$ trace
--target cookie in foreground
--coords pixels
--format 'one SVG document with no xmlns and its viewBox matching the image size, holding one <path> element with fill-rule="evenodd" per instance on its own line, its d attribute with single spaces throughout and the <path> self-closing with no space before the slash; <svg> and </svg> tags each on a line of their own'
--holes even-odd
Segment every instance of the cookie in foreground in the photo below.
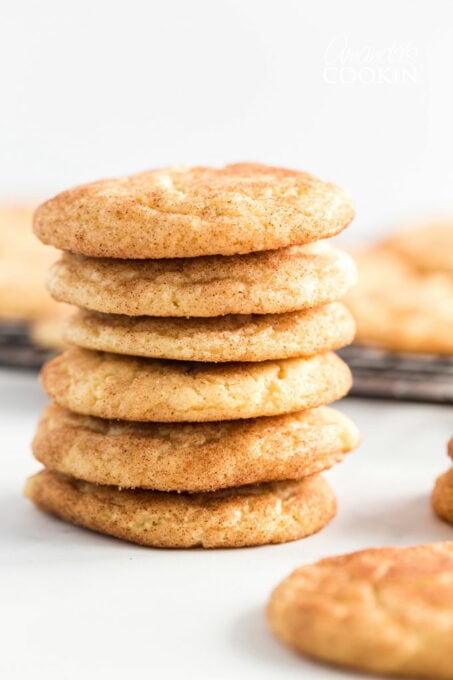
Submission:
<svg viewBox="0 0 453 680">
<path fill-rule="evenodd" d="M 289 245 L 306 243 L 332 236 L 346 227 L 354 218 L 354 209 L 347 193 L 335 185 L 321 181 L 308 173 L 252 163 L 238 163 L 219 168 L 205 167 L 172 167 L 149 171 L 125 177 L 102 180 L 67 190 L 41 205 L 35 213 L 34 224 L 35 233 L 44 242 L 60 249 L 95 257 L 136 258 L 176 258 L 215 254 L 228 255 L 281 248 Z"/>
<path fill-rule="evenodd" d="M 44 389 L 58 404 L 78 413 L 105 418 L 147 422 L 200 422 L 248 418 L 289 413 L 330 403 L 344 396 L 351 387 L 351 375 L 348 366 L 333 352 L 312 357 L 263 362 L 215 364 L 144 359 L 111 354 L 72 347 L 45 364 L 41 376 Z"/>
<path fill-rule="evenodd" d="M 33 443 L 33 451 L 36 458 L 48 468 L 89 482 L 126 488 L 148 488 L 164 491 L 211 491 L 223 488 L 279 480 L 298 479 L 324 470 L 341 461 L 346 454 L 359 444 L 359 435 L 355 426 L 346 416 L 331 408 L 323 407 L 282 416 L 210 423 L 143 423 L 106 420 L 75 414 L 52 403 L 43 413 Z"/>
<path fill-rule="evenodd" d="M 314 564 L 300 567 L 281 583 L 273 592 L 268 606 L 268 619 L 271 629 L 280 640 L 304 654 L 324 662 L 361 671 L 386 675 L 434 679 L 453 679 L 453 541 L 402 548 L 376 548 L 324 559 Z"/>
<path fill-rule="evenodd" d="M 49 471 L 45 470 L 27 480 L 25 495 L 42 509 L 67 521 L 95 531 L 146 546 L 165 548 L 229 548 L 287 542 L 298 539 L 318 531 L 330 521 L 336 512 L 336 501 L 330 486 L 321 476 L 315 475 L 300 481 L 288 481 L 242 487 L 204 494 L 179 494 L 155 491 L 121 490 L 115 487 L 95 485 Z"/>
<path fill-rule="evenodd" d="M 351 256 L 324 243 L 305 245 L 239 256 L 225 257 L 219 256 L 179 259 L 147 260 L 129 260 L 90 258 L 66 253 L 49 271 L 48 285 L 51 295 L 57 300 L 95 311 L 130 316 L 183 317 L 215 317 L 230 314 L 278 314 L 317 306 L 340 299 L 356 282 L 356 268 Z"/>
<path fill-rule="evenodd" d="M 214 362 L 245 361 L 261 361 L 313 355 L 340 348 L 351 343 L 355 332 L 355 324 L 351 313 L 338 301 L 311 309 L 281 314 L 255 315 L 238 315 L 208 318 L 187 318 L 131 317 L 99 313 L 80 310 L 66 322 L 64 336 L 67 343 L 90 349 L 126 355 L 189 361 Z"/>
</svg>

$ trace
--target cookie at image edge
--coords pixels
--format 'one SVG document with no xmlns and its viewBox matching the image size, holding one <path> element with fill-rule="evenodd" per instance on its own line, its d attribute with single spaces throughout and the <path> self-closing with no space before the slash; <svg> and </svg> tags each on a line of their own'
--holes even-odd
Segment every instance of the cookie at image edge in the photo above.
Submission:
<svg viewBox="0 0 453 680">
<path fill-rule="evenodd" d="M 436 481 L 432 492 L 431 499 L 432 506 L 436 514 L 441 518 L 453 524 L 453 467 L 446 472 L 439 476 Z"/>
<path fill-rule="evenodd" d="M 405 548 L 377 548 L 324 559 L 315 564 L 299 567 L 273 591 L 268 607 L 268 621 L 275 635 L 283 642 L 303 653 L 324 662 L 361 671 L 386 675 L 434 680 L 440 678 L 445 680 L 453 678 L 452 650 L 453 630 L 453 541 Z"/>
<path fill-rule="evenodd" d="M 45 365 L 41 375 L 44 389 L 58 404 L 78 413 L 106 418 L 136 421 L 171 422 L 197 422 L 239 419 L 283 414 L 327 404 L 345 395 L 351 386 L 351 374 L 346 364 L 334 354 L 329 353 L 308 358 L 286 359 L 278 361 L 216 364 L 145 359 L 129 357 L 72 347 Z"/>
<path fill-rule="evenodd" d="M 332 519 L 336 511 L 336 499 L 328 483 L 318 474 L 299 481 L 287 481 L 243 487 L 204 494 L 181 494 L 155 491 L 123 490 L 114 487 L 94 485 L 45 470 L 27 480 L 25 495 L 40 508 L 67 521 L 95 531 L 145 546 L 167 548 L 228 548 L 288 542 L 317 532 Z"/>
<path fill-rule="evenodd" d="M 289 312 L 317 306 L 340 299 L 356 281 L 356 268 L 351 256 L 324 243 L 229 257 L 218 256 L 174 260 L 121 260 L 89 258 L 66 253 L 49 271 L 48 289 L 55 299 L 95 311 L 132 316 L 183 317 L 213 317 L 231 314 L 264 314 Z"/>
<path fill-rule="evenodd" d="M 90 349 L 134 356 L 204 362 L 257 361 L 303 356 L 310 356 L 346 346 L 354 339 L 355 325 L 352 315 L 341 303 L 335 302 L 304 311 L 265 315 L 237 315 L 211 318 L 129 317 L 121 315 L 109 315 L 81 310 L 72 315 L 65 324 L 64 337 L 67 343 Z"/>
<path fill-rule="evenodd" d="M 359 435 L 356 427 L 347 417 L 334 409 L 323 407 L 282 416 L 210 423 L 143 423 L 106 420 L 75 414 L 52 403 L 42 414 L 33 443 L 33 451 L 36 458 L 48 468 L 89 482 L 126 488 L 148 488 L 164 491 L 212 491 L 217 489 L 278 480 L 298 479 L 322 471 L 341 461 L 346 454 L 359 444 Z"/>
<path fill-rule="evenodd" d="M 199 167 L 173 167 L 144 172 L 126 177 L 102 180 L 67 190 L 41 205 L 34 215 L 34 231 L 41 240 L 60 249 L 95 257 L 134 258 L 175 258 L 217 254 L 230 255 L 273 249 L 310 242 L 335 235 L 347 226 L 354 218 L 354 209 L 347 193 L 335 185 L 321 181 L 306 173 L 252 163 L 238 163 L 219 168 Z"/>
</svg>

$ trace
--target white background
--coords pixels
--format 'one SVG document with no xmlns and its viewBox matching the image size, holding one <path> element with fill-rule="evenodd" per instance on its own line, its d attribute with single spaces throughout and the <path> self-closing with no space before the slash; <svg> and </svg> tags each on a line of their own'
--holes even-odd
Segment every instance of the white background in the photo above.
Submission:
<svg viewBox="0 0 453 680">
<path fill-rule="evenodd" d="M 174 163 L 220 163 L 239 160 L 255 160 L 298 167 L 346 186 L 354 197 L 359 211 L 352 236 L 359 238 L 369 229 L 377 235 L 403 218 L 434 212 L 448 212 L 453 206 L 452 119 L 453 3 L 448 0 L 310 1 L 296 0 L 206 0 L 116 1 L 2 0 L 0 34 L 0 195 L 15 196 L 30 193 L 40 198 L 79 182 Z M 350 49 L 346 55 L 336 48 L 344 40 Z M 333 60 L 334 71 L 324 72 Z"/>
</svg>

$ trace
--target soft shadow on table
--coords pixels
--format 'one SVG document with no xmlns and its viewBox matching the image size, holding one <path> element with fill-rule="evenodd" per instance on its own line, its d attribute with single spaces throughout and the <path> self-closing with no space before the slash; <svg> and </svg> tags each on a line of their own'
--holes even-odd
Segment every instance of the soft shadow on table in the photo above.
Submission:
<svg viewBox="0 0 453 680">
<path fill-rule="evenodd" d="M 33 505 L 22 493 L 22 488 L 18 488 L 17 494 L 0 495 L 0 515 L 3 519 L 0 528 L 0 537 L 15 543 L 17 547 L 27 550 L 38 544 L 41 547 L 44 540 L 52 555 L 52 562 L 60 558 L 65 562 L 69 552 L 76 551 L 77 560 L 91 560 L 95 551 L 96 560 L 103 558 L 111 560 L 112 554 L 120 559 L 141 553 L 156 556 L 162 556 L 171 552 L 193 558 L 200 554 L 214 561 L 224 559 L 227 553 L 234 555 L 235 549 L 230 548 L 215 550 L 207 550 L 197 547 L 180 550 L 176 548 L 159 548 L 139 545 L 74 525 L 48 513 Z"/>
<path fill-rule="evenodd" d="M 265 604 L 262 608 L 256 607 L 242 614 L 236 621 L 232 636 L 233 646 L 239 649 L 241 653 L 245 653 L 269 667 L 271 665 L 275 667 L 276 677 L 284 676 L 289 677 L 289 672 L 293 678 L 310 677 L 313 673 L 317 677 L 321 668 L 323 679 L 338 679 L 348 677 L 355 677 L 343 671 L 331 668 L 305 658 L 287 648 L 272 635 L 266 621 Z"/>
<path fill-rule="evenodd" d="M 8 494 L 0 497 L 0 515 L 3 519 L 0 532 L 2 542 L 14 545 L 15 552 L 23 551 L 23 554 L 35 561 L 67 562 L 68 560 L 91 561 L 95 553 L 96 560 L 103 559 L 111 561 L 112 555 L 120 559 L 128 559 L 137 551 L 144 550 L 140 547 L 72 525 L 46 513 L 33 505 L 29 500 L 21 496 L 21 489 L 16 495 Z M 40 551 L 44 540 L 48 549 L 45 555 Z"/>
</svg>

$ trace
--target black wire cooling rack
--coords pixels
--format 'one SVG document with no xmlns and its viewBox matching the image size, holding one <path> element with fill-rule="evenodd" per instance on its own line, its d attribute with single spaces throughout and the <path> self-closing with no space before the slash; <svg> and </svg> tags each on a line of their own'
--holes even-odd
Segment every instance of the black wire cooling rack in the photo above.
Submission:
<svg viewBox="0 0 453 680">
<path fill-rule="evenodd" d="M 29 369 L 38 370 L 46 360 L 52 356 L 52 353 L 38 348 L 30 341 L 27 324 L 20 322 L 0 322 L 0 366 L 5 367 Z"/>
<path fill-rule="evenodd" d="M 453 403 L 453 356 L 425 355 L 396 353 L 353 345 L 343 349 L 339 353 L 352 370 L 354 381 L 350 395 L 360 397 L 370 397 L 443 403 Z M 27 323 L 3 322 L 0 325 L 0 366 L 36 370 L 40 369 L 44 362 L 54 354 L 36 347 L 30 340 Z"/>
<path fill-rule="evenodd" d="M 353 371 L 354 383 L 350 395 L 362 397 L 372 397 L 442 403 L 453 403 L 453 356 L 446 356 L 422 354 L 396 353 L 383 350 L 353 345 L 338 352 Z"/>
</svg>

